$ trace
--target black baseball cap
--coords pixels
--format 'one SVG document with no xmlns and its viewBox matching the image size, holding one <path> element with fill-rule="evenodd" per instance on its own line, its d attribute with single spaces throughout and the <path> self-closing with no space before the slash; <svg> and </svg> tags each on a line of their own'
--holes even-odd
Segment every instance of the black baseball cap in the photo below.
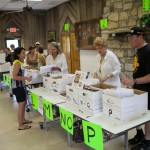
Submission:
<svg viewBox="0 0 150 150">
<path fill-rule="evenodd" d="M 130 29 L 130 34 L 129 32 L 127 36 L 132 35 L 145 35 L 144 29 L 143 28 L 138 26 L 135 26 Z"/>
</svg>

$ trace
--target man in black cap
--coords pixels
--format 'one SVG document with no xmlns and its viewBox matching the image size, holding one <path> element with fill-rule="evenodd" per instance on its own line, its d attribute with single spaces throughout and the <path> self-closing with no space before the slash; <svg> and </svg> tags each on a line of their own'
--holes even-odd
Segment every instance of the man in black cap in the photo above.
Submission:
<svg viewBox="0 0 150 150">
<path fill-rule="evenodd" d="M 124 78 L 122 81 L 123 84 L 133 86 L 133 88 L 141 90 L 148 92 L 148 108 L 150 111 L 150 44 L 146 43 L 145 39 L 144 38 L 145 33 L 143 28 L 135 26 L 136 27 L 131 28 L 131 32 L 129 33 L 128 38 L 130 44 L 132 48 L 136 48 L 137 50 L 137 52 L 134 58 L 133 79 L 130 79 Z M 129 139 L 129 141 L 128 142 L 133 145 L 138 144 L 138 145 L 130 149 L 133 150 L 150 150 L 150 122 L 147 122 L 145 125 L 145 137 L 143 131 L 140 126 L 137 129 L 137 134 L 133 137 L 135 138 Z"/>
</svg>

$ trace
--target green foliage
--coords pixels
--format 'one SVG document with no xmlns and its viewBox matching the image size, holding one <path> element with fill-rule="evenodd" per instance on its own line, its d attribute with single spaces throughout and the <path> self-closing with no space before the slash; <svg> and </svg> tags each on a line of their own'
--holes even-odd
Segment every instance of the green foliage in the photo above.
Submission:
<svg viewBox="0 0 150 150">
<path fill-rule="evenodd" d="M 150 14 L 144 14 L 140 19 L 139 17 L 139 21 L 138 19 L 140 26 L 145 27 L 150 27 Z"/>
</svg>

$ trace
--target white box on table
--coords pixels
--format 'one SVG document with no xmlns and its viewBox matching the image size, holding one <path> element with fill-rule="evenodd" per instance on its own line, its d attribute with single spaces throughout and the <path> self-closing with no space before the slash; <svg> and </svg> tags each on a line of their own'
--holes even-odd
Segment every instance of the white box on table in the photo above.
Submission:
<svg viewBox="0 0 150 150">
<path fill-rule="evenodd" d="M 9 73 L 12 75 L 13 66 L 9 66 Z"/>
<path fill-rule="evenodd" d="M 74 76 L 73 75 L 65 74 L 64 75 L 63 74 L 61 78 L 54 78 L 50 79 L 52 80 L 52 86 L 54 91 L 60 93 L 66 92 L 66 86 L 67 84 L 71 84 Z"/>
<path fill-rule="evenodd" d="M 92 110 L 91 110 L 84 108 L 80 109 L 82 108 L 79 108 L 79 112 L 80 112 L 85 115 L 88 116 L 93 116 L 93 115 L 102 111 L 102 109 Z"/>
<path fill-rule="evenodd" d="M 134 96 L 121 98 L 114 97 L 107 95 L 103 94 L 103 114 L 109 118 L 121 121 L 129 121 L 135 119 L 139 117 L 141 117 L 147 113 L 148 100 L 148 96 L 147 92 L 142 91 L 138 90 L 134 90 Z"/>
<path fill-rule="evenodd" d="M 39 73 L 39 70 L 33 69 L 25 69 L 25 73 L 24 76 L 31 77 L 32 77 L 32 80 L 30 82 L 26 81 L 26 84 L 32 84 L 41 83 L 43 81 L 42 77 Z"/>
<path fill-rule="evenodd" d="M 79 110 L 83 112 L 82 113 L 86 114 L 87 112 L 89 116 L 93 116 L 96 113 L 101 112 L 103 108 L 102 101 L 102 97 L 103 91 L 104 89 L 113 88 L 114 86 L 107 85 L 105 84 L 96 84 L 98 85 L 94 85 L 87 87 L 90 89 L 80 89 L 79 93 L 78 91 L 79 96 L 78 94 L 79 104 Z"/>
<path fill-rule="evenodd" d="M 109 85 L 103 84 L 99 84 L 90 86 L 86 89 L 80 89 L 80 91 L 78 93 L 79 98 L 80 102 L 80 103 L 79 107 L 82 108 L 82 107 L 90 110 L 102 109 L 102 94 L 104 89 L 112 88 L 114 87 Z"/>
<path fill-rule="evenodd" d="M 49 90 L 53 90 L 51 77 L 45 76 L 43 76 L 43 86 L 44 88 Z"/>
<path fill-rule="evenodd" d="M 67 101 L 68 101 L 74 104 L 79 105 L 78 92 L 78 88 L 70 85 L 66 85 L 66 97 Z"/>
<path fill-rule="evenodd" d="M 9 72 L 9 68 L 10 64 L 9 62 L 5 63 L 0 63 L 0 72 Z"/>
<path fill-rule="evenodd" d="M 102 108 L 102 90 L 93 90 L 81 89 L 78 94 L 80 95 L 78 95 L 79 103 L 79 108 L 85 108 L 90 110 L 94 110 Z"/>
</svg>

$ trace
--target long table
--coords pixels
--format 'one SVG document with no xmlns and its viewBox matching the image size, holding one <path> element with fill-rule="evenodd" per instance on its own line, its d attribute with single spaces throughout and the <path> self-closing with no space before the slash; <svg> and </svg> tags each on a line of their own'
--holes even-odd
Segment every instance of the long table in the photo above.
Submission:
<svg viewBox="0 0 150 150">
<path fill-rule="evenodd" d="M 59 104 L 58 106 L 71 112 L 77 116 L 83 119 L 96 124 L 102 126 L 103 129 L 115 135 L 113 138 L 118 137 L 124 135 L 124 138 L 125 150 L 128 150 L 128 134 L 129 130 L 130 130 L 138 126 L 145 124 L 145 123 L 150 121 L 150 111 L 148 111 L 148 113 L 142 117 L 140 117 L 136 119 L 126 122 L 115 121 L 112 119 L 105 117 L 102 112 L 94 115 L 95 116 L 90 117 L 82 114 L 82 112 L 81 112 L 74 106 L 71 107 L 70 103 L 66 102 L 67 103 Z M 71 144 L 71 138 L 69 132 L 68 134 L 68 139 L 69 147 Z"/>
<path fill-rule="evenodd" d="M 62 97 L 54 92 L 49 92 L 51 91 L 47 90 L 46 89 L 41 87 L 41 88 L 32 89 L 29 91 L 37 94 L 40 96 L 41 96 L 53 104 L 57 105 L 57 106 L 66 110 L 79 117 L 80 118 L 96 124 L 102 126 L 103 129 L 113 134 L 112 139 L 124 135 L 124 138 L 125 150 L 128 150 L 128 131 L 140 125 L 142 125 L 150 121 L 150 111 L 148 111 L 148 113 L 142 117 L 132 120 L 127 122 L 115 121 L 112 119 L 105 117 L 102 112 L 100 113 L 98 113 L 93 116 L 88 116 L 82 113 L 75 105 L 71 105 L 71 103 L 67 101 L 66 100 L 64 97 Z M 68 143 L 70 147 L 71 145 L 71 136 L 68 132 Z"/>
<path fill-rule="evenodd" d="M 54 92 L 48 90 L 42 87 L 38 88 L 30 89 L 29 91 L 38 95 L 39 96 L 43 97 L 45 99 L 55 105 L 58 104 L 56 105 L 66 102 L 65 97 L 61 96 L 62 95 L 57 94 Z"/>
<path fill-rule="evenodd" d="M 47 101 L 51 103 L 52 103 L 52 105 L 58 106 L 58 104 L 65 103 L 66 101 L 65 97 L 59 94 L 57 94 L 54 92 L 48 90 L 42 87 L 38 88 L 36 88 L 28 90 L 32 93 L 33 93 L 37 94 L 40 98 L 41 97 Z M 43 126 L 44 125 L 47 131 L 48 129 L 47 124 L 51 122 L 47 122 L 46 117 L 46 115 L 44 111 L 43 112 L 43 117 L 44 117 L 43 119 L 44 121 L 40 123 L 40 126 Z"/>
</svg>

